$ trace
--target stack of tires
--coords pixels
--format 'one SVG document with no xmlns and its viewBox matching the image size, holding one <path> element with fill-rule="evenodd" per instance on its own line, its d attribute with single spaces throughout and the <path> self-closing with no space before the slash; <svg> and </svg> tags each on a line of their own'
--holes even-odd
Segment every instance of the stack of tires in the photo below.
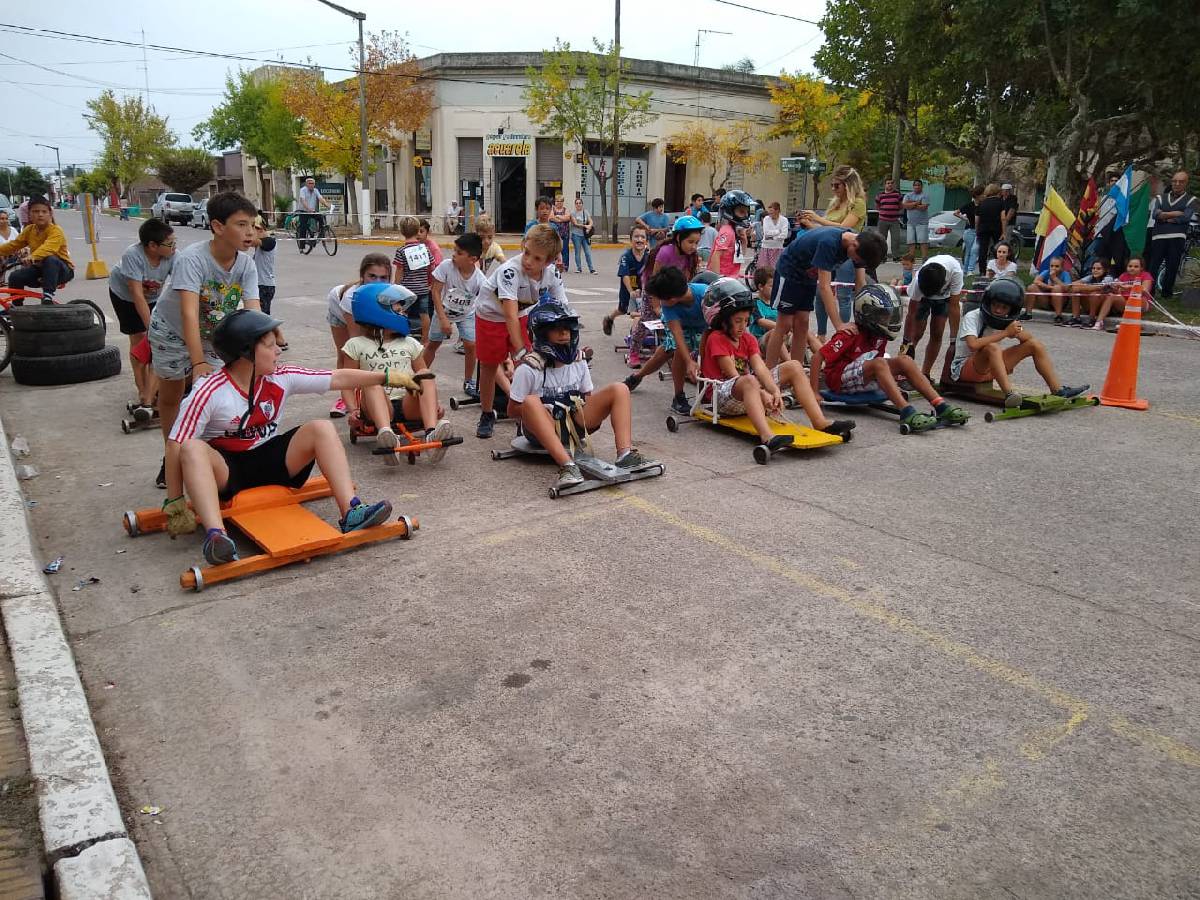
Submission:
<svg viewBox="0 0 1200 900">
<path fill-rule="evenodd" d="M 117 347 L 105 346 L 106 325 L 104 315 L 96 305 L 86 300 L 75 300 L 66 304 L 19 306 L 10 307 L 12 329 L 13 355 L 11 364 L 14 379 L 20 384 L 35 386 L 64 385 L 96 380 L 119 374 L 121 370 L 121 353 Z"/>
</svg>

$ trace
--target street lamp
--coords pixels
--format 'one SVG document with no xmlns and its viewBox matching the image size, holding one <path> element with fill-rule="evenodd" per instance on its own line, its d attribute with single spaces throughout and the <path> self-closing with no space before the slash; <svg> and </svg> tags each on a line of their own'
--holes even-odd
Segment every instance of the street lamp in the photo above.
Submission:
<svg viewBox="0 0 1200 900">
<path fill-rule="evenodd" d="M 13 195 L 12 182 L 12 171 L 6 167 L 7 178 L 8 182 L 8 196 L 11 201 Z M 19 160 L 14 158 L 7 158 L 10 162 L 14 162 L 22 166 L 27 165 L 26 161 Z"/>
<path fill-rule="evenodd" d="M 62 172 L 60 151 L 60 147 L 38 143 L 35 145 L 54 150 L 56 154 L 57 169 L 56 173 L 58 177 L 58 192 L 59 196 L 57 199 L 61 200 L 62 188 Z"/>
<path fill-rule="evenodd" d="M 370 192 L 368 186 L 368 174 L 367 117 L 365 99 L 366 90 L 365 69 L 365 52 L 363 36 L 363 23 L 365 19 L 365 13 L 353 11 L 328 0 L 317 0 L 322 4 L 356 20 L 358 24 L 359 76 L 359 112 L 361 163 L 360 184 L 360 211 L 362 218 L 363 234 L 369 237 L 371 233 L 370 204 Z"/>
</svg>

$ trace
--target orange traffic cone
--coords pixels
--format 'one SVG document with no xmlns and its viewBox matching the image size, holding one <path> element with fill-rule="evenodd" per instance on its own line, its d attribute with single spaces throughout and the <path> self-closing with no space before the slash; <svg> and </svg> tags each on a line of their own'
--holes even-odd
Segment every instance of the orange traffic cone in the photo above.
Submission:
<svg viewBox="0 0 1200 900">
<path fill-rule="evenodd" d="M 1147 410 L 1150 402 L 1136 397 L 1143 301 L 1142 295 L 1143 291 L 1141 281 L 1132 282 L 1129 296 L 1125 304 L 1123 316 L 1119 325 L 1107 375 L 1100 394 L 1100 404 L 1139 410 Z"/>
</svg>

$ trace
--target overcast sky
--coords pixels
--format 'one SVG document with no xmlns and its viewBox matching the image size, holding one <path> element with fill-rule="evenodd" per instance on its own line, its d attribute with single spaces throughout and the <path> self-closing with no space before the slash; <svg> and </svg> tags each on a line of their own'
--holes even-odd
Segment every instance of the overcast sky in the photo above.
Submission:
<svg viewBox="0 0 1200 900">
<path fill-rule="evenodd" d="M 329 66 L 349 66 L 348 48 L 356 38 L 355 22 L 313 0 L 167 2 L 59 0 L 37 11 L 36 4 L 6 4 L 0 15 L 0 89 L 5 113 L 0 118 L 0 166 L 15 166 L 16 159 L 41 168 L 54 168 L 55 152 L 35 145 L 39 142 L 60 147 L 63 165 L 92 165 L 101 145 L 82 118 L 85 102 L 110 86 L 119 94 L 145 91 L 146 71 L 142 64 L 142 28 L 148 44 L 274 59 L 306 60 Z M 401 4 L 390 0 L 342 0 L 342 5 L 367 13 L 366 29 L 406 31 L 414 53 L 519 51 L 548 49 L 558 37 L 577 47 L 589 46 L 593 35 L 609 41 L 613 27 L 613 1 L 567 3 L 526 0 L 461 0 L 454 2 Z M 821 44 L 820 29 L 811 24 L 740 9 L 712 0 L 636 3 L 625 1 L 622 20 L 622 43 L 625 56 L 692 64 L 698 28 L 731 31 L 732 35 L 702 34 L 702 61 L 717 66 L 750 56 L 762 74 L 811 69 L 812 55 Z M 147 53 L 150 101 L 183 143 L 191 143 L 191 130 L 220 101 L 226 72 L 240 62 L 151 49 Z M 817 20 L 824 11 L 824 0 L 738 0 L 747 6 Z M 131 47 L 29 34 L 12 26 L 40 28 L 136 43 Z"/>
</svg>

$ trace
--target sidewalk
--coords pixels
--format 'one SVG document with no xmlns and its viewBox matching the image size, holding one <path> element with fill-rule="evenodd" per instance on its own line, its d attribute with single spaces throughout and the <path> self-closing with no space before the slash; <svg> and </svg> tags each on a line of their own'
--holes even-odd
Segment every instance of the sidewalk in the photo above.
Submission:
<svg viewBox="0 0 1200 900">
<path fill-rule="evenodd" d="M 45 865 L 41 850 L 42 839 L 37 817 L 37 804 L 19 712 L 15 679 L 5 643 L 0 643 L 0 701 L 5 705 L 0 717 L 0 895 L 11 900 L 43 900 Z"/>
</svg>

